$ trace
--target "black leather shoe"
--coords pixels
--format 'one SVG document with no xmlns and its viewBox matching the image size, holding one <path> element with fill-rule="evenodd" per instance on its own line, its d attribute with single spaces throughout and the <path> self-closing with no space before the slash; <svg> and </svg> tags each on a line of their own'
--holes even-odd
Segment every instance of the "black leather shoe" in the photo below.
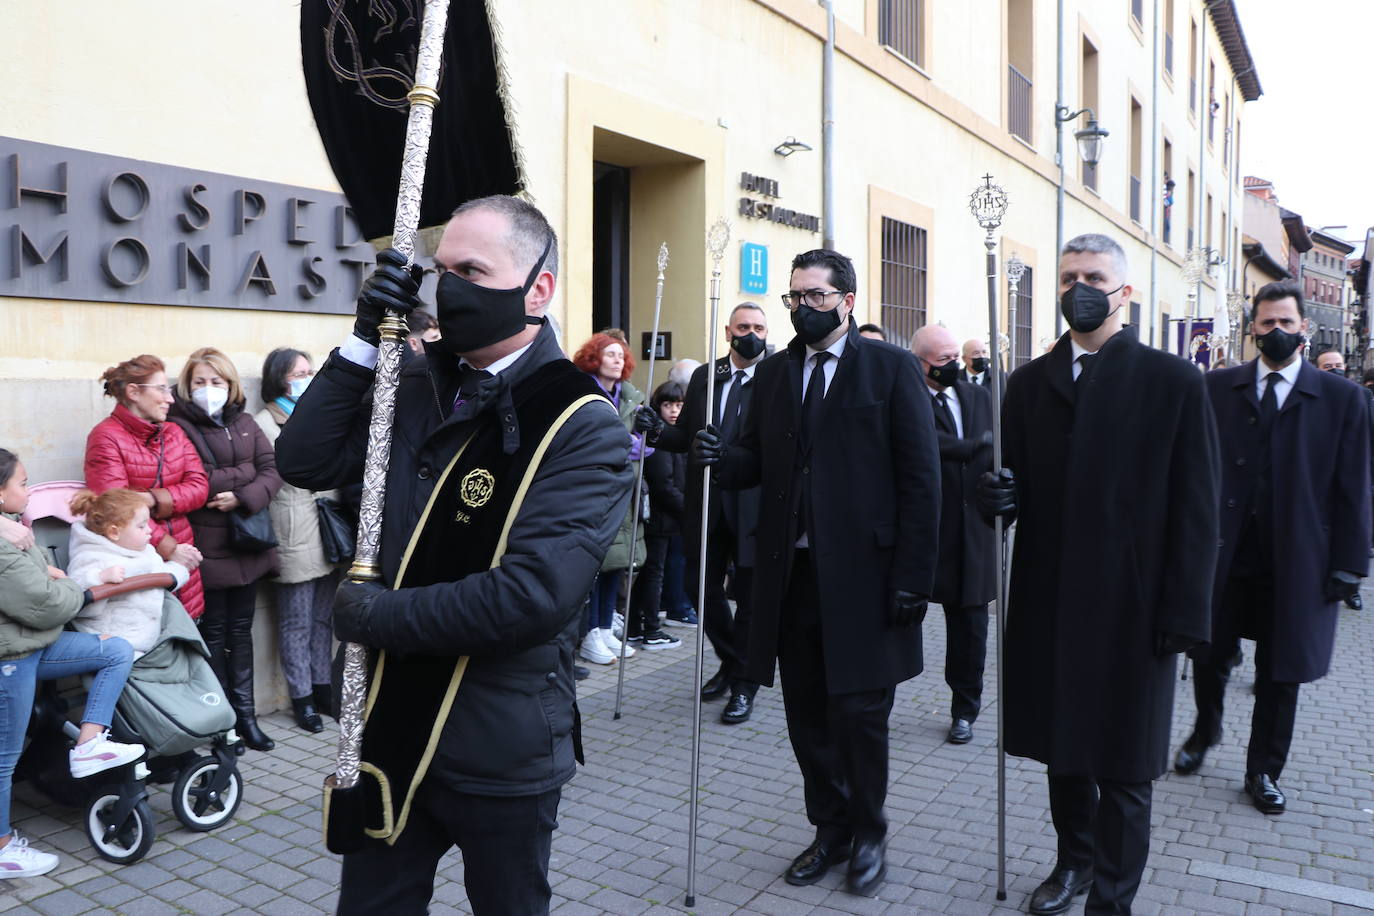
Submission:
<svg viewBox="0 0 1374 916">
<path fill-rule="evenodd" d="M 1282 814 L 1286 808 L 1286 797 L 1275 781 L 1268 774 L 1247 774 L 1245 778 L 1244 789 L 1256 809 L 1265 814 Z"/>
<path fill-rule="evenodd" d="M 846 861 L 850 857 L 851 845 L 849 840 L 840 841 L 818 836 L 816 840 L 801 853 L 791 864 L 784 874 L 784 879 L 789 885 L 800 886 L 811 885 L 819 881 L 833 865 Z"/>
<path fill-rule="evenodd" d="M 701 696 L 703 700 L 712 700 L 723 696 L 726 692 L 729 686 L 725 674 L 724 669 L 720 669 L 703 685 Z"/>
<path fill-rule="evenodd" d="M 863 841 L 854 843 L 848 871 L 846 884 L 848 892 L 861 896 L 872 896 L 885 876 L 886 868 L 884 850 L 884 844 L 880 841 Z"/>
<path fill-rule="evenodd" d="M 1349 609 L 1358 611 L 1362 609 L 1363 605 L 1361 596 L 1358 592 L 1344 599 L 1346 605 Z"/>
<path fill-rule="evenodd" d="M 961 718 L 955 718 L 948 732 L 947 739 L 949 743 L 960 745 L 968 743 L 972 740 L 973 736 L 970 720 Z"/>
<path fill-rule="evenodd" d="M 315 708 L 312 697 L 308 696 L 301 698 L 295 698 L 291 699 L 296 724 L 301 728 L 311 733 L 319 733 L 325 728 L 321 718 Z"/>
<path fill-rule="evenodd" d="M 275 747 L 275 742 L 262 731 L 254 715 L 248 714 L 241 714 L 238 719 L 236 728 L 242 744 L 255 751 L 272 751 Z"/>
<path fill-rule="evenodd" d="M 720 717 L 722 723 L 729 725 L 740 724 L 748 721 L 752 713 L 752 698 L 745 693 L 733 692 Z"/>
<path fill-rule="evenodd" d="M 1035 916 L 1047 916 L 1062 913 L 1069 909 L 1075 897 L 1088 891 L 1092 882 L 1092 868 L 1077 869 L 1056 867 L 1049 878 L 1033 892 L 1027 911 Z"/>
<path fill-rule="evenodd" d="M 1181 775 L 1191 775 L 1197 772 L 1203 763 L 1207 752 L 1211 744 L 1202 740 L 1195 730 L 1185 741 L 1176 755 L 1174 763 L 1174 770 Z"/>
</svg>

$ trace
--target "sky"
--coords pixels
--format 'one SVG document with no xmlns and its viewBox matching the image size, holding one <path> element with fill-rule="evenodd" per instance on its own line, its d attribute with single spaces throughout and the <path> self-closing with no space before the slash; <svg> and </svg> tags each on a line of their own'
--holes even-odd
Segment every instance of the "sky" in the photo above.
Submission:
<svg viewBox="0 0 1374 916">
<path fill-rule="evenodd" d="M 1304 0 L 1299 5 L 1282 0 L 1236 0 L 1241 24 L 1255 64 L 1264 95 L 1242 108 L 1241 172 L 1273 181 L 1281 205 L 1302 215 L 1309 226 L 1344 225 L 1349 228 L 1328 230 L 1330 234 L 1356 244 L 1358 256 L 1367 230 L 1374 225 L 1374 195 L 1369 178 L 1374 155 L 1374 10 L 1371 0 Z"/>
</svg>

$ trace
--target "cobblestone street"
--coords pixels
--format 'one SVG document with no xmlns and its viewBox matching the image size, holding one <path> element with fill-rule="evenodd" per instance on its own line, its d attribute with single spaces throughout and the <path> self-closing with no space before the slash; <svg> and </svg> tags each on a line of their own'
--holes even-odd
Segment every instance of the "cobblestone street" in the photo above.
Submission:
<svg viewBox="0 0 1374 916">
<path fill-rule="evenodd" d="M 811 838 L 777 690 L 762 690 L 753 720 L 735 728 L 719 725 L 719 702 L 706 706 L 696 912 L 708 914 L 1018 913 L 1054 860 L 1054 835 L 1047 816 L 1043 768 L 1013 759 L 1008 765 L 1008 901 L 996 903 L 995 703 L 989 703 L 968 746 L 945 745 L 947 694 L 943 681 L 943 617 L 933 610 L 926 623 L 926 673 L 901 688 L 893 717 L 888 877 L 874 900 L 844 893 L 842 868 L 814 887 L 792 888 L 780 879 L 785 866 Z M 1374 687 L 1367 673 L 1374 650 L 1374 612 L 1343 612 L 1334 669 L 1327 679 L 1303 688 L 1293 752 L 1283 782 L 1290 808 L 1282 817 L 1263 817 L 1247 803 L 1240 790 L 1250 705 L 1251 643 L 1229 689 L 1226 735 L 1198 777 L 1167 776 L 1155 785 L 1152 854 L 1135 907 L 1139 914 L 1350 914 L 1374 910 L 1374 758 L 1369 736 L 1374 717 Z M 42 848 L 62 854 L 62 864 L 50 875 L 0 885 L 0 910 L 66 916 L 85 913 L 308 914 L 333 911 L 339 865 L 320 842 L 320 780 L 332 765 L 334 731 L 309 737 L 278 713 L 264 720 L 279 748 L 244 757 L 245 800 L 232 825 L 206 835 L 187 832 L 172 816 L 165 786 L 150 790 L 160 834 L 146 860 L 123 868 L 99 859 L 87 843 L 78 811 L 48 804 L 27 783 L 16 786 L 14 822 Z M 624 716 L 614 721 L 615 671 L 598 669 L 580 686 L 588 764 L 565 789 L 550 871 L 559 915 L 683 913 L 689 785 L 692 637 L 676 650 L 643 654 L 628 662 Z M 467 912 L 457 853 L 444 859 L 432 913 Z M 1175 748 L 1192 722 L 1191 685 L 1180 683 L 1175 706 Z"/>
</svg>

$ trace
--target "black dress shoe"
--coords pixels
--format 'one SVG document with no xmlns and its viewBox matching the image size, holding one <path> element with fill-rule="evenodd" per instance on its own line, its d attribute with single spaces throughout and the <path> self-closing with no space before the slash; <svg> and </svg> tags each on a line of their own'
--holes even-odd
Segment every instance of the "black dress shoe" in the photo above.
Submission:
<svg viewBox="0 0 1374 916">
<path fill-rule="evenodd" d="M 863 841 L 854 843 L 848 871 L 846 885 L 849 892 L 861 896 L 871 896 L 883 880 L 886 870 L 884 844 L 880 841 Z"/>
<path fill-rule="evenodd" d="M 848 859 L 851 851 L 851 844 L 849 840 L 840 841 L 832 838 L 819 837 L 795 859 L 784 874 L 784 879 L 789 885 L 800 886 L 812 885 L 822 879 L 831 867 Z"/>
<path fill-rule="evenodd" d="M 715 673 L 710 679 L 706 681 L 702 688 L 701 696 L 703 700 L 712 700 L 720 697 L 724 695 L 728 688 L 727 679 L 723 668 Z"/>
<path fill-rule="evenodd" d="M 291 698 L 295 721 L 299 727 L 311 733 L 318 733 L 324 730 L 323 722 L 314 705 L 313 697 L 308 696 L 301 698 Z"/>
<path fill-rule="evenodd" d="M 948 732 L 947 739 L 949 743 L 960 745 L 968 743 L 972 740 L 973 736 L 970 720 L 961 718 L 955 718 Z"/>
<path fill-rule="evenodd" d="M 1197 732 L 1193 732 L 1185 741 L 1175 757 L 1174 768 L 1177 773 L 1184 775 L 1191 775 L 1197 772 L 1203 763 L 1207 752 L 1211 745 L 1201 739 Z"/>
<path fill-rule="evenodd" d="M 1286 797 L 1275 781 L 1268 774 L 1246 774 L 1244 788 L 1256 809 L 1265 814 L 1282 814 L 1286 808 Z"/>
<path fill-rule="evenodd" d="M 588 668 L 581 666 L 574 666 L 574 676 L 575 680 L 579 681 L 587 679 L 590 675 L 590 671 Z"/>
<path fill-rule="evenodd" d="M 1090 888 L 1093 876 L 1091 868 L 1074 869 L 1056 867 L 1049 878 L 1033 892 L 1027 912 L 1039 916 L 1049 916 L 1065 912 L 1071 905 L 1075 897 L 1086 892 Z"/>
<path fill-rule="evenodd" d="M 733 692 L 720 717 L 722 723 L 729 725 L 740 724 L 746 722 L 752 714 L 752 699 L 747 693 Z"/>
</svg>

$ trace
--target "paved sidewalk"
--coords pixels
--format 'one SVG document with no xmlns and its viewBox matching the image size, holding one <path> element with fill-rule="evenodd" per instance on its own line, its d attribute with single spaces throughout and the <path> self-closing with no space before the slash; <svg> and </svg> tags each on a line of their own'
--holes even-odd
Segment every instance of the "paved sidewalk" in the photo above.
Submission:
<svg viewBox="0 0 1374 916">
<path fill-rule="evenodd" d="M 777 690 L 763 690 L 754 719 L 736 728 L 719 725 L 720 702 L 707 704 L 704 731 L 696 912 L 704 914 L 979 914 L 1019 912 L 1055 858 L 1041 766 L 1008 760 L 1007 902 L 996 902 L 995 702 L 977 723 L 974 743 L 958 748 L 943 743 L 948 699 L 943 680 L 944 619 L 936 609 L 927 620 L 926 673 L 901 688 L 892 720 L 889 874 L 876 899 L 845 894 L 839 870 L 815 887 L 792 888 L 779 878 L 789 861 L 811 838 Z M 1240 787 L 1250 705 L 1251 647 L 1228 692 L 1227 734 L 1199 777 L 1168 776 L 1156 783 L 1152 854 L 1135 910 L 1140 914 L 1356 914 L 1374 910 L 1374 681 L 1367 675 L 1374 652 L 1373 611 L 1343 612 L 1334 672 L 1303 689 L 1292 757 L 1283 784 L 1291 799 L 1288 814 L 1266 819 L 1245 802 Z M 99 860 L 87 843 L 76 811 L 49 804 L 24 783 L 15 788 L 14 821 L 39 847 L 62 854 L 61 866 L 45 877 L 0 882 L 0 911 L 51 914 L 309 914 L 333 912 L 339 864 L 320 843 L 320 781 L 331 765 L 335 735 L 306 736 L 279 713 L 264 720 L 279 748 L 243 758 L 247 796 L 233 824 L 211 834 L 188 833 L 171 816 L 167 791 L 153 786 L 151 804 L 159 820 L 159 837 L 145 861 L 123 868 Z M 640 655 L 628 662 L 624 716 L 614 721 L 615 669 L 598 669 L 581 687 L 588 764 L 566 789 L 553 848 L 554 909 L 559 915 L 684 913 L 693 635 L 680 649 Z M 442 862 L 433 913 L 469 912 L 461 885 L 462 863 L 456 852 Z M 1192 724 L 1190 684 L 1180 684 L 1175 707 L 1175 748 Z"/>
</svg>

